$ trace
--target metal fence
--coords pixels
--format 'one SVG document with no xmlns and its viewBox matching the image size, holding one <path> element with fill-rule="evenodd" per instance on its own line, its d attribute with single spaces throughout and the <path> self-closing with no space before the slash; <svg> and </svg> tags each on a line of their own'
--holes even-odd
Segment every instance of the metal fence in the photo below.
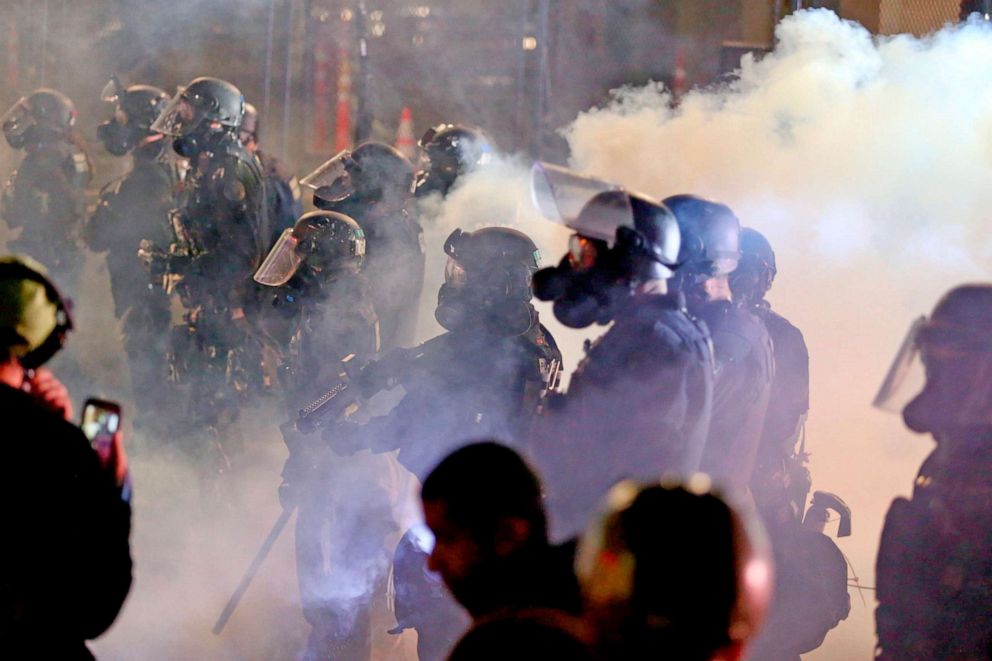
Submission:
<svg viewBox="0 0 992 661">
<path fill-rule="evenodd" d="M 880 7 L 879 33 L 887 34 L 909 33 L 920 36 L 936 31 L 945 25 L 959 20 L 963 2 L 959 0 L 882 0 Z M 982 5 L 982 2 L 966 2 L 966 4 Z"/>
</svg>

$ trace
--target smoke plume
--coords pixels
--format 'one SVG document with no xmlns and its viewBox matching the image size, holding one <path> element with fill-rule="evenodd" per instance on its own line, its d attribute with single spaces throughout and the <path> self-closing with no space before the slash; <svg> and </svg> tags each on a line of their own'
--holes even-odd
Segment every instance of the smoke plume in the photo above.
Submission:
<svg viewBox="0 0 992 661">
<path fill-rule="evenodd" d="M 871 409 L 871 399 L 912 318 L 931 309 L 941 293 L 964 280 L 989 280 L 992 249 L 986 212 L 992 199 L 992 72 L 978 64 L 992 55 L 992 28 L 982 21 L 954 26 L 919 40 L 908 35 L 875 39 L 863 28 L 822 9 L 793 14 L 778 26 L 775 52 L 759 60 L 746 56 L 735 80 L 687 94 L 674 109 L 669 92 L 657 85 L 616 90 L 609 105 L 583 113 L 565 130 L 574 167 L 657 197 L 690 192 L 726 202 L 745 224 L 766 233 L 777 253 L 779 275 L 770 295 L 773 307 L 804 330 L 811 355 L 811 411 L 806 433 L 815 489 L 835 491 L 854 509 L 854 537 L 838 541 L 864 586 L 874 585 L 874 562 L 885 510 L 894 496 L 909 493 L 915 472 L 933 442 L 903 430 L 899 417 Z M 873 593 L 852 593 L 853 613 L 809 659 L 868 658 L 873 644 Z"/>
</svg>

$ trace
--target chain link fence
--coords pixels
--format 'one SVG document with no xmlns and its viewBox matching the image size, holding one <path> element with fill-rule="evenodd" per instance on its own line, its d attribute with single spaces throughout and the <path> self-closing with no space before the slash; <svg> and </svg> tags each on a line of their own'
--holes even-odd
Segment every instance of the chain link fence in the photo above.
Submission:
<svg viewBox="0 0 992 661">
<path fill-rule="evenodd" d="M 948 23 L 959 21 L 962 8 L 961 0 L 882 0 L 880 10 L 879 33 L 885 34 L 910 33 L 919 36 L 938 30 Z M 981 5 L 981 2 L 966 2 L 965 4 Z"/>
</svg>

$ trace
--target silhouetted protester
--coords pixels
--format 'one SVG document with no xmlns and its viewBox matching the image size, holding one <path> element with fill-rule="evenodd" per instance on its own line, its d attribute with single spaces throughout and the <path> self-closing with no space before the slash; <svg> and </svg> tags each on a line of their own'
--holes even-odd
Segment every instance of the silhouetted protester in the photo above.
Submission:
<svg viewBox="0 0 992 661">
<path fill-rule="evenodd" d="M 931 434 L 938 445 L 921 466 L 910 499 L 896 498 L 886 515 L 876 567 L 878 607 L 876 613 L 879 659 L 926 661 L 949 659 L 967 661 L 992 659 L 992 430 L 992 283 L 959 286 L 942 297 L 930 317 L 917 319 L 875 401 L 875 406 L 902 411 L 903 422 L 914 432 Z"/>
<path fill-rule="evenodd" d="M 581 599 L 573 569 L 574 545 L 552 546 L 549 542 L 539 479 L 513 450 L 494 442 L 481 442 L 462 447 L 445 458 L 425 479 L 421 493 L 426 522 L 436 540 L 428 562 L 431 570 L 438 572 L 454 597 L 472 616 L 472 626 L 456 646 L 449 658 L 456 661 L 499 659 L 588 659 L 576 616 L 581 612 Z"/>
<path fill-rule="evenodd" d="M 607 497 L 606 513 L 592 523 L 580 542 L 576 567 L 585 601 L 586 618 L 593 631 L 600 656 L 608 660 L 640 661 L 650 659 L 675 659 L 679 661 L 735 661 L 744 657 L 748 644 L 759 629 L 771 595 L 773 570 L 760 523 L 710 490 L 710 479 L 699 473 L 683 483 L 640 486 L 630 480 L 617 484 Z"/>
<path fill-rule="evenodd" d="M 533 278 L 536 297 L 553 301 L 556 318 L 572 328 L 613 321 L 612 327 L 600 338 L 586 347 L 585 357 L 573 374 L 567 394 L 549 401 L 533 430 L 532 452 L 545 477 L 556 535 L 573 536 L 582 531 L 611 485 L 624 478 L 657 479 L 667 472 L 696 472 L 707 440 L 713 393 L 713 357 L 707 329 L 688 314 L 682 295 L 667 288 L 678 264 L 680 233 L 675 217 L 664 205 L 632 193 L 612 190 L 591 198 L 568 225 L 577 232 L 572 238 L 569 252 L 556 267 L 541 270 Z M 548 178 L 575 175 L 544 165 Z"/>
<path fill-rule="evenodd" d="M 0 489 L 4 535 L 0 550 L 0 656 L 6 659 L 92 659 L 83 641 L 100 636 L 114 621 L 132 584 L 129 546 L 130 508 L 121 491 L 128 477 L 119 434 L 102 460 L 79 428 L 67 421 L 73 413 L 67 390 L 42 366 L 62 345 L 71 324 L 60 295 L 37 263 L 21 258 L 0 258 L 0 414 L 4 421 L 4 459 Z"/>
<path fill-rule="evenodd" d="M 712 339 L 716 370 L 713 394 L 713 405 L 708 437 L 699 469 L 711 475 L 718 484 L 740 495 L 747 491 L 761 440 L 774 374 L 774 360 L 771 340 L 762 321 L 735 300 L 730 289 L 729 276 L 737 267 L 740 256 L 741 224 L 731 209 L 726 205 L 691 195 L 677 195 L 665 199 L 664 204 L 675 214 L 683 237 L 678 268 L 673 279 L 673 288 L 685 295 L 689 313 L 706 323 Z"/>
<path fill-rule="evenodd" d="M 11 229 L 22 228 L 18 238 L 10 242 L 10 248 L 31 256 L 46 266 L 69 292 L 74 292 L 85 258 L 77 242 L 85 214 L 84 188 L 92 179 L 92 168 L 82 141 L 75 130 L 76 108 L 71 100 L 59 91 L 42 88 L 17 101 L 0 120 L 4 136 L 11 147 L 25 152 L 24 158 L 3 188 L 0 212 Z"/>
</svg>

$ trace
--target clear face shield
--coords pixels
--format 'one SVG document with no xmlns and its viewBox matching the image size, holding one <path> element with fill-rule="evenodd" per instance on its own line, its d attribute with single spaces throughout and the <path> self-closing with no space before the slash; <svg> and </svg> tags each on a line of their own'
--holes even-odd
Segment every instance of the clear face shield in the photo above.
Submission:
<svg viewBox="0 0 992 661">
<path fill-rule="evenodd" d="M 531 190 L 533 201 L 544 217 L 554 222 L 560 223 L 573 230 L 582 237 L 604 241 L 612 247 L 616 240 L 617 229 L 621 227 L 635 228 L 635 197 L 639 208 L 652 205 L 659 206 L 646 196 L 629 192 L 621 186 L 583 175 L 573 171 L 546 163 L 538 162 L 532 167 Z M 573 262 L 583 262 L 573 253 Z M 574 241 L 569 250 L 578 247 Z"/>
<path fill-rule="evenodd" d="M 354 194 L 355 189 L 350 172 L 358 167 L 350 150 L 343 150 L 301 179 L 300 184 L 313 190 L 315 196 L 324 201 L 333 203 L 342 201 Z"/>
<path fill-rule="evenodd" d="M 286 228 L 253 276 L 254 281 L 266 286 L 277 287 L 286 284 L 296 273 L 303 260 L 296 250 L 299 242 L 293 235 L 293 228 Z"/>
<path fill-rule="evenodd" d="M 992 426 L 992 342 L 986 328 L 978 330 L 945 324 L 923 316 L 915 320 L 873 402 L 874 407 L 893 412 L 902 412 L 907 424 L 916 431 L 938 431 L 959 428 L 986 428 Z"/>
<path fill-rule="evenodd" d="M 0 124 L 4 133 L 10 136 L 19 136 L 24 134 L 28 128 L 34 124 L 28 103 L 26 97 L 21 97 L 0 119 Z"/>
<path fill-rule="evenodd" d="M 125 89 L 116 76 L 112 76 L 101 92 L 101 98 L 105 103 L 117 105 L 125 93 Z"/>
<path fill-rule="evenodd" d="M 620 186 L 575 172 L 566 168 L 543 162 L 535 162 L 531 172 L 531 191 L 532 201 L 546 219 L 571 227 L 581 234 L 593 235 L 573 225 L 587 203 L 599 194 L 608 191 L 622 191 Z M 608 240 L 614 239 L 612 232 Z"/>
<path fill-rule="evenodd" d="M 179 88 L 176 94 L 159 115 L 150 128 L 151 131 L 160 133 L 174 137 L 178 137 L 188 134 L 202 121 L 204 114 L 186 96 L 184 88 Z"/>
<path fill-rule="evenodd" d="M 871 405 L 882 410 L 898 413 L 921 392 L 926 382 L 926 376 L 919 345 L 920 331 L 928 321 L 924 315 L 914 320 Z"/>
</svg>

